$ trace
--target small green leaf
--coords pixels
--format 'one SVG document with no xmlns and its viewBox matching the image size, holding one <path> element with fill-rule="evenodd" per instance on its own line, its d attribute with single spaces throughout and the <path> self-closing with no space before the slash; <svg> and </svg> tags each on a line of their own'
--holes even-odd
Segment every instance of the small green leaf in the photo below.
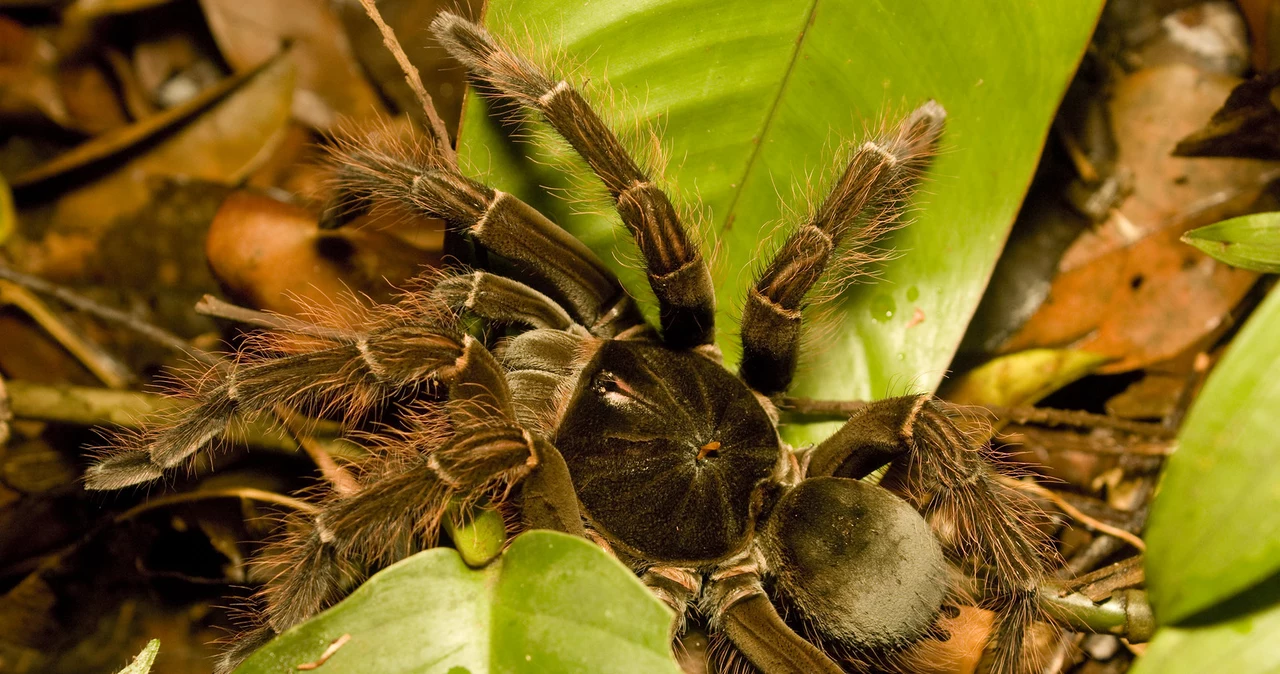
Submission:
<svg viewBox="0 0 1280 674">
<path fill-rule="evenodd" d="M 273 674 L 296 670 L 297 665 L 316 662 L 330 645 L 350 635 L 317 671 L 444 674 L 599 672 L 606 673 L 680 673 L 671 654 L 669 635 L 672 613 L 626 568 L 595 545 L 581 539 L 549 531 L 532 531 L 517 537 L 503 555 L 483 569 L 469 569 L 455 550 L 440 547 L 420 553 L 376 574 L 343 602 L 270 642 L 236 670 L 237 674 Z"/>
<path fill-rule="evenodd" d="M 1207 381 L 1178 436 L 1178 450 L 1171 458 L 1153 506 L 1147 531 L 1146 578 L 1156 616 L 1162 625 L 1173 625 L 1256 584 L 1280 570 L 1280 435 L 1277 431 L 1277 414 L 1280 404 L 1280 294 L 1273 290 L 1243 327 Z M 1212 671 L 1253 671 L 1216 668 Z"/>
<path fill-rule="evenodd" d="M 160 643 L 159 639 L 152 639 L 134 659 L 131 663 L 116 674 L 148 674 L 158 654 Z"/>
<path fill-rule="evenodd" d="M 944 396 L 950 401 L 962 404 L 1013 406 L 1034 404 L 1055 391 L 1089 374 L 1108 361 L 1108 356 L 1087 351 L 1073 350 L 1031 349 L 999 357 L 967 373 L 948 386 Z"/>
<path fill-rule="evenodd" d="M 1224 263 L 1241 268 L 1266 273 L 1280 273 L 1280 212 L 1268 212 L 1234 218 L 1192 230 L 1183 235 L 1182 240 Z"/>
<path fill-rule="evenodd" d="M 1237 617 L 1229 621 L 1198 627 L 1163 627 L 1157 633 L 1145 652 L 1129 674 L 1202 674 L 1210 672 L 1253 674 L 1280 674 L 1280 605 L 1273 605 L 1266 609 Z"/>
<path fill-rule="evenodd" d="M 476 508 L 462 517 L 451 507 L 444 520 L 444 527 L 455 548 L 469 567 L 476 568 L 486 565 L 500 554 L 507 540 L 505 524 L 501 515 L 496 510 Z"/>
</svg>

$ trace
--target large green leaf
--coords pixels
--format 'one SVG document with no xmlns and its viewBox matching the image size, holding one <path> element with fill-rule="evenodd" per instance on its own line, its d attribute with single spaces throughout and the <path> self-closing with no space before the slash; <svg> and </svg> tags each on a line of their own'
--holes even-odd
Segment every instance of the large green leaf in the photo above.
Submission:
<svg viewBox="0 0 1280 674">
<path fill-rule="evenodd" d="M 547 531 L 533 531 L 518 537 L 498 560 L 479 570 L 468 568 L 456 552 L 443 547 L 422 552 L 375 575 L 344 601 L 314 619 L 291 630 L 261 649 L 235 671 L 239 674 L 277 674 L 317 660 L 332 643 L 351 635 L 324 663 L 321 672 L 394 674 L 398 673 L 447 674 L 592 672 L 650 674 L 680 672 L 670 653 L 671 612 L 645 588 L 631 572 L 597 546 L 578 538 Z"/>
<path fill-rule="evenodd" d="M 1271 292 L 1233 341 L 1222 361 L 1217 365 L 1189 413 L 1178 439 L 1178 451 L 1171 457 L 1153 506 L 1147 531 L 1146 578 L 1156 617 L 1164 626 L 1177 623 L 1280 572 L 1280 436 L 1277 432 L 1277 414 L 1280 404 L 1280 292 Z"/>
<path fill-rule="evenodd" d="M 1209 672 L 1253 674 L 1280 674 L 1280 603 L 1269 607 L 1243 614 L 1226 621 L 1209 625 L 1190 627 L 1164 627 L 1157 632 L 1143 657 L 1139 659 L 1130 674 L 1203 674 Z"/>
<path fill-rule="evenodd" d="M 528 32 L 550 37 L 576 65 L 575 76 L 595 101 L 614 99 L 613 114 L 629 108 L 642 123 L 660 122 L 671 159 L 667 175 L 687 202 L 699 198 L 710 215 L 704 223 L 706 250 L 719 246 L 714 274 L 719 298 L 720 343 L 731 366 L 737 360 L 736 315 L 761 255 L 787 234 L 783 216 L 822 192 L 808 178 L 828 171 L 838 141 L 855 137 L 889 111 L 894 117 L 933 97 L 947 107 L 949 128 L 914 222 L 892 242 L 903 254 L 884 269 L 881 282 L 847 291 L 836 313 L 837 328 L 821 347 L 822 368 L 810 367 L 796 389 L 798 393 L 852 399 L 879 397 L 904 388 L 933 390 L 942 377 L 982 292 L 1036 164 L 1053 112 L 1082 52 L 1101 4 L 1099 0 L 1016 2 L 1001 0 L 895 2 L 790 0 L 623 0 L 608 3 L 558 0 L 490 0 L 486 24 L 519 44 Z M 486 104 L 472 96 L 464 122 L 460 155 L 498 186 L 538 206 L 616 266 L 634 293 L 646 293 L 642 279 L 624 262 L 634 254 L 613 217 L 572 212 L 582 208 L 548 199 L 537 186 L 574 189 L 555 170 L 526 159 L 527 147 L 508 144 L 486 116 Z M 601 92 L 605 78 L 612 93 Z"/>
</svg>

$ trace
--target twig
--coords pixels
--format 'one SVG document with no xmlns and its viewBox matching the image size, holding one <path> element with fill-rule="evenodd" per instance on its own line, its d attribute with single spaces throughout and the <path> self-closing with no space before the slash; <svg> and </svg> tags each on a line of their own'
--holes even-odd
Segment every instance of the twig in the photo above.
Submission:
<svg viewBox="0 0 1280 674">
<path fill-rule="evenodd" d="M 319 513 L 319 508 L 313 504 L 281 494 L 260 489 L 243 487 L 198 490 L 161 496 L 150 499 L 117 515 L 114 520 L 117 524 L 154 509 L 175 504 L 218 498 L 233 498 L 250 499 L 285 506 L 300 512 L 313 515 Z"/>
<path fill-rule="evenodd" d="M 119 310 L 99 303 L 65 287 L 51 283 L 41 278 L 14 270 L 0 263 L 0 276 L 39 293 L 47 294 L 70 306 L 103 319 L 123 326 L 159 344 L 188 355 L 210 365 L 217 364 L 220 359 L 215 355 L 194 347 L 180 337 Z"/>
<path fill-rule="evenodd" d="M 1146 423 L 1080 411 L 1022 406 L 975 405 L 970 407 L 981 410 L 985 409 L 998 418 L 1021 424 L 1031 424 L 1049 426 L 1070 426 L 1084 428 L 1107 428 L 1142 436 L 1165 439 L 1174 437 L 1177 432 L 1158 424 Z M 782 400 L 782 410 L 800 415 L 843 417 L 850 416 L 868 405 L 867 401 L 844 401 L 787 397 Z"/>
<path fill-rule="evenodd" d="M 1131 421 L 1126 419 L 1074 410 L 1065 410 L 1027 406 L 1002 406 L 990 405 L 984 407 L 999 418 L 1018 424 L 1031 424 L 1047 426 L 1069 426 L 1081 428 L 1106 428 L 1141 436 L 1163 439 L 1170 439 L 1176 437 L 1176 430 L 1157 424 Z"/>
<path fill-rule="evenodd" d="M 1026 490 L 1051 501 L 1060 508 L 1068 515 L 1091 529 L 1110 535 L 1125 541 L 1139 550 L 1145 552 L 1146 546 L 1143 540 L 1129 531 L 1113 526 L 1089 516 L 1077 508 L 1060 495 L 1055 492 L 1037 484 L 1023 481 L 1018 483 L 1019 488 Z"/>
<path fill-rule="evenodd" d="M 16 282 L 0 280 L 0 305 L 11 304 L 24 312 L 109 388 L 124 389 L 133 378 L 132 373 L 98 345 L 83 338 L 29 290 Z M 0 277 L 12 271 L 0 264 Z"/>
<path fill-rule="evenodd" d="M 106 425 L 132 429 L 141 428 L 141 419 L 178 411 L 189 405 L 188 401 L 148 393 L 66 385 L 47 385 L 8 379 L 7 385 L 12 416 L 16 418 L 89 426 Z M 232 425 L 227 433 L 228 439 L 259 448 L 293 453 L 299 449 L 299 444 L 272 423 L 264 420 Z M 344 440 L 312 440 L 325 448 L 326 453 L 352 456 L 351 450 L 344 450 Z"/>
<path fill-rule="evenodd" d="M 409 60 L 393 31 L 383 20 L 374 0 L 360 0 L 367 15 L 374 21 L 382 35 L 384 44 L 393 55 L 405 76 L 405 80 L 417 97 L 429 121 L 436 146 L 449 162 L 456 165 L 456 155 L 449 138 L 446 126 L 439 115 L 432 98 L 425 89 L 418 70 Z"/>
<path fill-rule="evenodd" d="M 203 315 L 221 318 L 268 329 L 294 333 L 347 344 L 354 344 L 360 340 L 361 335 L 357 332 L 319 326 L 292 317 L 250 309 L 229 303 L 206 293 L 195 306 L 195 311 Z"/>
<path fill-rule="evenodd" d="M 332 642 L 315 661 L 298 664 L 296 668 L 303 671 L 308 671 L 317 669 L 321 666 L 351 639 L 350 633 L 345 633 Z"/>
<path fill-rule="evenodd" d="M 306 454 L 310 457 L 322 474 L 331 484 L 335 491 L 342 495 L 350 495 L 359 491 L 359 485 L 352 474 L 337 464 L 326 450 L 305 430 L 296 413 L 285 405 L 279 404 L 274 407 L 273 411 L 276 417 L 288 430 Z"/>
</svg>

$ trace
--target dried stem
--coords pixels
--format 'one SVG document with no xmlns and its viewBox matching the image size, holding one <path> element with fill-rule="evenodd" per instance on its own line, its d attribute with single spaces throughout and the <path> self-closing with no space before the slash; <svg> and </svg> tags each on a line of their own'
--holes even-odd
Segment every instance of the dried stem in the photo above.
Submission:
<svg viewBox="0 0 1280 674">
<path fill-rule="evenodd" d="M 49 295 L 70 306 L 105 320 L 125 327 L 161 345 L 188 355 L 210 365 L 217 364 L 220 359 L 215 355 L 194 347 L 180 337 L 122 311 L 99 303 L 65 287 L 57 285 L 38 277 L 19 272 L 0 263 L 0 277 L 6 278 L 33 291 Z"/>
<path fill-rule="evenodd" d="M 967 406 L 980 410 L 985 409 L 998 418 L 1015 423 L 1049 426 L 1069 426 L 1083 428 L 1106 428 L 1147 437 L 1165 439 L 1174 437 L 1177 432 L 1158 424 L 1146 423 L 1080 411 L 1018 406 L 985 405 L 981 406 Z M 869 404 L 864 401 L 823 400 L 793 397 L 784 397 L 781 406 L 784 411 L 806 416 L 848 417 Z"/>
<path fill-rule="evenodd" d="M 82 337 L 29 290 L 18 283 L 0 280 L 0 305 L 11 304 L 24 312 L 109 388 L 118 389 L 125 388 L 133 377 L 126 367 L 96 344 Z M 0 276 L 15 274 L 21 275 L 0 265 Z"/>
<path fill-rule="evenodd" d="M 1018 483 L 1018 488 L 1026 490 L 1051 501 L 1067 514 L 1089 528 L 1118 538 L 1132 545 L 1140 551 L 1146 551 L 1145 542 L 1138 536 L 1124 529 L 1107 524 L 1088 515 L 1074 506 L 1059 494 L 1038 484 L 1022 481 Z"/>
<path fill-rule="evenodd" d="M 145 512 L 158 508 L 180 503 L 191 502 L 216 498 L 233 498 L 250 499 L 285 506 L 309 515 L 316 515 L 320 509 L 313 504 L 281 494 L 260 489 L 244 487 L 229 488 L 197 490 L 152 498 L 116 516 L 114 520 L 118 523 L 125 521 Z"/>
<path fill-rule="evenodd" d="M 292 317 L 260 311 L 238 306 L 206 294 L 195 306 L 195 311 L 203 315 L 221 318 L 259 327 L 315 337 L 347 344 L 357 343 L 359 336 L 356 332 L 318 326 Z"/>
<path fill-rule="evenodd" d="M 456 154 L 451 144 L 445 124 L 439 115 L 432 98 L 425 89 L 418 70 L 409 60 L 393 31 L 382 18 L 374 0 L 360 0 L 367 15 L 374 21 L 382 35 L 384 44 L 393 55 L 405 76 L 406 81 L 417 97 L 429 121 L 436 146 L 443 157 L 451 164 L 456 165 Z"/>
</svg>

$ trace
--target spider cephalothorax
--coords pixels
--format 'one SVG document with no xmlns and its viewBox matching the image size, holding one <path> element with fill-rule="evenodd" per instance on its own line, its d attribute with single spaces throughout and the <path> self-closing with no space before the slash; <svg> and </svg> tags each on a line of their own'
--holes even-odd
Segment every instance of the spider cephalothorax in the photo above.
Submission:
<svg viewBox="0 0 1280 674">
<path fill-rule="evenodd" d="M 730 647 L 763 672 L 833 672 L 892 665 L 897 654 L 938 632 L 934 622 L 951 593 L 950 564 L 984 575 L 988 606 L 1000 612 L 992 669 L 1007 674 L 1023 669 L 1022 635 L 1035 617 L 1039 554 L 1024 498 L 989 466 L 980 447 L 958 429 L 946 407 L 925 394 L 868 404 L 826 442 L 797 452 L 780 440 L 775 400 L 787 390 L 795 373 L 805 298 L 834 263 L 874 259 L 874 243 L 892 226 L 942 132 L 945 114 L 938 103 L 925 103 L 887 134 L 852 148 L 828 195 L 794 231 L 759 275 L 746 300 L 741 323 L 742 361 L 736 374 L 723 367 L 714 339 L 715 298 L 708 268 L 668 198 L 570 84 L 502 48 L 482 27 L 446 13 L 431 25 L 436 36 L 487 91 L 537 113 L 573 147 L 603 183 L 638 248 L 659 308 L 660 331 L 647 325 L 613 274 L 590 250 L 520 200 L 464 175 L 440 142 L 403 143 L 378 133 L 340 146 L 335 164 L 338 186 L 356 203 L 386 202 L 442 219 L 495 262 L 486 269 L 446 271 L 425 281 L 395 306 L 373 307 L 355 324 L 294 327 L 264 336 L 233 365 L 213 373 L 191 392 L 198 402 L 172 423 L 123 439 L 89 474 L 89 487 L 106 490 L 146 482 L 183 465 L 227 427 L 233 413 L 258 413 L 283 403 L 317 415 L 340 409 L 352 420 L 381 400 L 425 397 L 385 431 L 375 431 L 357 485 L 318 501 L 318 514 L 288 528 L 289 555 L 263 593 L 265 607 L 257 629 L 239 640 L 224 666 L 229 667 L 265 640 L 333 604 L 358 578 L 437 541 L 439 523 L 450 504 L 502 504 L 519 513 L 522 525 L 590 537 L 634 569 L 679 618 L 699 613 Z M 889 489 L 859 481 L 886 464 Z M 499 329 L 463 329 L 462 315 Z"/>
</svg>

